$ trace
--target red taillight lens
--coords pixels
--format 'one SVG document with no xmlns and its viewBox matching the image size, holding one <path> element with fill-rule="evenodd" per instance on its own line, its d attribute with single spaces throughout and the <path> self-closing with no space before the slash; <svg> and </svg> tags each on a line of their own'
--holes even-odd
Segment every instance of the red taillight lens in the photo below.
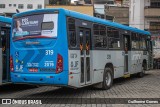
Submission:
<svg viewBox="0 0 160 107">
<path fill-rule="evenodd" d="M 63 57 L 59 54 L 58 53 L 57 59 L 56 72 L 57 73 L 59 73 L 63 71 Z"/>
<path fill-rule="evenodd" d="M 14 70 L 13 59 L 11 55 L 10 57 L 10 71 L 13 72 Z"/>
</svg>

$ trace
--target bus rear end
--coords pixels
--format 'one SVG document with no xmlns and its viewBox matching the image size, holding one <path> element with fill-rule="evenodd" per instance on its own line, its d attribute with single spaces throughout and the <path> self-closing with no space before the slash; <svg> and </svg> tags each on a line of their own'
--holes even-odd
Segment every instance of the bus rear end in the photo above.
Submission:
<svg viewBox="0 0 160 107">
<path fill-rule="evenodd" d="M 12 36 L 11 43 L 10 64 L 11 78 L 13 83 L 22 83 L 41 84 L 50 85 L 48 84 L 55 85 L 66 86 L 68 83 L 68 60 L 66 56 L 68 56 L 68 49 L 66 31 L 65 21 L 66 21 L 64 16 L 63 18 L 63 14 L 60 15 L 61 12 L 57 10 L 48 10 L 48 12 L 46 8 L 46 10 L 39 10 L 23 13 L 18 14 L 13 17 Z M 61 23 L 63 23 L 63 27 L 62 25 Z"/>
</svg>

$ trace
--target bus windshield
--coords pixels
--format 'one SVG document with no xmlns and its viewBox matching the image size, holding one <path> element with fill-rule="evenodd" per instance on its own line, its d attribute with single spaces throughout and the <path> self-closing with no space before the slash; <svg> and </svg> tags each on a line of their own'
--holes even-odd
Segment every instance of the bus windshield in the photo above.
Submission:
<svg viewBox="0 0 160 107">
<path fill-rule="evenodd" d="M 57 37 L 57 26 L 58 18 L 58 14 L 37 14 L 39 15 L 23 16 L 25 17 L 16 18 L 13 20 L 13 24 L 12 37 L 13 40 L 18 40 L 30 38 L 53 38 Z"/>
</svg>

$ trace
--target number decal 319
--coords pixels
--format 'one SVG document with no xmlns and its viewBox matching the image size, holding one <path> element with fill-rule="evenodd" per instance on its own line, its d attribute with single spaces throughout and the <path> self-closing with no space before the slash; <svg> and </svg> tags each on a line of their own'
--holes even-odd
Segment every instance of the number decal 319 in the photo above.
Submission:
<svg viewBox="0 0 160 107">
<path fill-rule="evenodd" d="M 53 55 L 54 51 L 52 50 L 46 50 L 45 53 L 45 55 Z"/>
</svg>

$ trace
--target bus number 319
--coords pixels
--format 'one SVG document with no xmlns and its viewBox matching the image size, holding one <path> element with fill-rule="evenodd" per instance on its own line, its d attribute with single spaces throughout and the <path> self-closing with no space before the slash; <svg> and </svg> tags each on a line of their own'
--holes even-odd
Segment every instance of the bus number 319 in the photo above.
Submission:
<svg viewBox="0 0 160 107">
<path fill-rule="evenodd" d="M 46 50 L 45 54 L 48 55 L 53 55 L 54 51 L 52 50 Z"/>
</svg>

